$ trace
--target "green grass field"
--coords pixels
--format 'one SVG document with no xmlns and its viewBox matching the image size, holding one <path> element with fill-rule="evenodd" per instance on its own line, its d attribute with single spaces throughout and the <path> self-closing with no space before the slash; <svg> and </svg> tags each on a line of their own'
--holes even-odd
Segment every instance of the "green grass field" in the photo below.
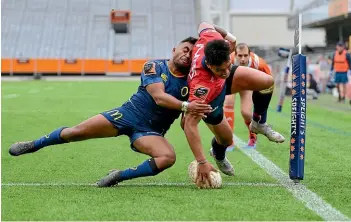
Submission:
<svg viewBox="0 0 351 222">
<path fill-rule="evenodd" d="M 127 137 L 94 140 L 49 147 L 35 153 L 12 158 L 8 153 L 9 146 L 15 142 L 35 139 L 61 126 L 72 126 L 91 116 L 108 109 L 119 106 L 135 92 L 139 82 L 60 82 L 28 81 L 26 82 L 2 82 L 1 88 L 2 98 L 2 132 L 1 136 L 2 164 L 2 202 L 1 206 L 2 220 L 110 220 L 265 220 L 324 220 L 319 215 L 308 208 L 242 152 L 238 149 L 228 153 L 229 158 L 235 166 L 237 175 L 233 177 L 222 176 L 225 184 L 221 190 L 200 190 L 190 183 L 187 174 L 187 166 L 193 159 L 185 137 L 177 121 L 166 136 L 174 146 L 177 154 L 177 162 L 172 168 L 156 176 L 124 182 L 122 186 L 110 188 L 97 188 L 90 185 L 103 176 L 111 169 L 117 168 L 122 169 L 137 165 L 149 157 L 131 151 Z M 307 125 L 305 175 L 304 185 L 346 216 L 351 219 L 351 174 L 350 170 L 351 148 L 351 112 L 346 109 L 327 109 L 334 106 L 334 101 L 330 100 L 328 106 L 318 100 L 307 104 Z M 266 138 L 259 136 L 258 151 L 286 172 L 288 171 L 289 143 L 277 144 L 268 142 Z M 274 113 L 277 99 L 273 98 L 268 118 L 270 123 L 289 140 L 290 126 L 290 109 L 288 98 L 282 114 Z M 236 110 L 235 134 L 245 141 L 247 140 L 247 131 L 240 115 L 239 105 Z M 202 124 L 201 133 L 204 146 L 208 149 L 212 137 L 210 131 Z"/>
</svg>

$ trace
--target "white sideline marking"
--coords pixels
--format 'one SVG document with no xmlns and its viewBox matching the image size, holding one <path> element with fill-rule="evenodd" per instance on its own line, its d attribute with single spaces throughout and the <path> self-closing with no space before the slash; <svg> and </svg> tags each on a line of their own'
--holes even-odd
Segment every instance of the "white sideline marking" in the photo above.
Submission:
<svg viewBox="0 0 351 222">
<path fill-rule="evenodd" d="M 11 186 L 30 186 L 34 187 L 41 186 L 95 186 L 95 184 L 83 183 L 2 183 L 1 185 L 2 187 L 6 186 L 10 187 Z M 193 186 L 195 185 L 191 183 L 177 182 L 147 182 L 143 183 L 142 182 L 138 183 L 121 183 L 117 186 L 179 186 L 177 187 L 186 186 Z M 263 183 L 265 182 L 260 183 L 244 182 L 226 182 L 228 183 L 223 183 L 223 186 L 243 186 L 264 187 L 277 187 L 281 186 L 280 184 L 272 183 Z"/>
<path fill-rule="evenodd" d="M 4 99 L 15 98 L 19 96 L 18 94 L 7 94 L 9 95 L 4 95 L 3 97 Z"/>
<path fill-rule="evenodd" d="M 234 137 L 235 143 L 240 150 L 250 158 L 270 175 L 274 178 L 284 187 L 293 194 L 295 198 L 303 202 L 305 206 L 317 214 L 322 218 L 327 221 L 349 221 L 351 220 L 341 213 L 341 212 L 334 208 L 315 193 L 310 190 L 300 183 L 301 184 L 295 184 L 290 179 L 287 173 L 286 173 L 272 162 L 269 160 L 255 149 L 249 148 L 245 148 L 246 144 L 238 137 L 235 134 Z"/>
</svg>

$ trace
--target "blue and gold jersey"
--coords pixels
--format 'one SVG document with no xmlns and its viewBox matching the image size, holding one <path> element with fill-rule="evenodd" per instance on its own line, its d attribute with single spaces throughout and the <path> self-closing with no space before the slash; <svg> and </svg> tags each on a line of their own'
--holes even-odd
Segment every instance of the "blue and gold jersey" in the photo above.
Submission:
<svg viewBox="0 0 351 222">
<path fill-rule="evenodd" d="M 123 106 L 127 108 L 135 114 L 135 118 L 138 120 L 138 128 L 145 126 L 145 128 L 152 129 L 164 135 L 174 121 L 174 120 L 178 118 L 181 112 L 180 111 L 168 109 L 157 105 L 151 95 L 147 92 L 146 87 L 151 84 L 162 82 L 165 87 L 165 92 L 182 101 L 186 101 L 188 98 L 187 76 L 176 76 L 168 69 L 167 60 L 156 60 L 152 61 L 148 61 L 144 66 L 143 71 L 141 74 L 141 83 L 136 93 Z"/>
</svg>

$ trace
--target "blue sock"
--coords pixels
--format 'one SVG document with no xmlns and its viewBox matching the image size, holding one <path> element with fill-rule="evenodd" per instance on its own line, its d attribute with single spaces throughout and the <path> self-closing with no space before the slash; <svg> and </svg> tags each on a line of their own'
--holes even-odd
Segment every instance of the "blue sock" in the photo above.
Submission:
<svg viewBox="0 0 351 222">
<path fill-rule="evenodd" d="M 141 164 L 135 168 L 129 168 L 121 172 L 121 176 L 120 179 L 123 180 L 127 180 L 140 177 L 152 176 L 156 175 L 160 172 L 161 172 L 157 167 L 154 159 L 152 158 L 150 159 L 145 161 Z"/>
<path fill-rule="evenodd" d="M 34 146 L 36 149 L 40 149 L 47 146 L 54 145 L 58 144 L 67 143 L 67 142 L 61 139 L 60 135 L 62 130 L 68 127 L 62 127 L 58 129 L 57 129 L 49 134 L 42 137 L 34 141 Z"/>
</svg>

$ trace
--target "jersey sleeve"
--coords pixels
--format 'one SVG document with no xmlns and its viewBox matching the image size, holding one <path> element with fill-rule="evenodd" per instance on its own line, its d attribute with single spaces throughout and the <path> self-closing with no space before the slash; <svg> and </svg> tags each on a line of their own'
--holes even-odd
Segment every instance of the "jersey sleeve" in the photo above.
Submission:
<svg viewBox="0 0 351 222">
<path fill-rule="evenodd" d="M 143 69 L 141 74 L 141 78 L 142 86 L 146 87 L 146 86 L 154 83 L 163 82 L 161 76 L 161 69 L 159 65 L 155 62 L 151 61 L 149 61 L 144 64 Z"/>
<path fill-rule="evenodd" d="M 270 75 L 271 75 L 271 70 L 267 63 L 265 62 L 266 61 L 260 58 L 259 61 L 259 65 L 258 70 Z"/>
</svg>

